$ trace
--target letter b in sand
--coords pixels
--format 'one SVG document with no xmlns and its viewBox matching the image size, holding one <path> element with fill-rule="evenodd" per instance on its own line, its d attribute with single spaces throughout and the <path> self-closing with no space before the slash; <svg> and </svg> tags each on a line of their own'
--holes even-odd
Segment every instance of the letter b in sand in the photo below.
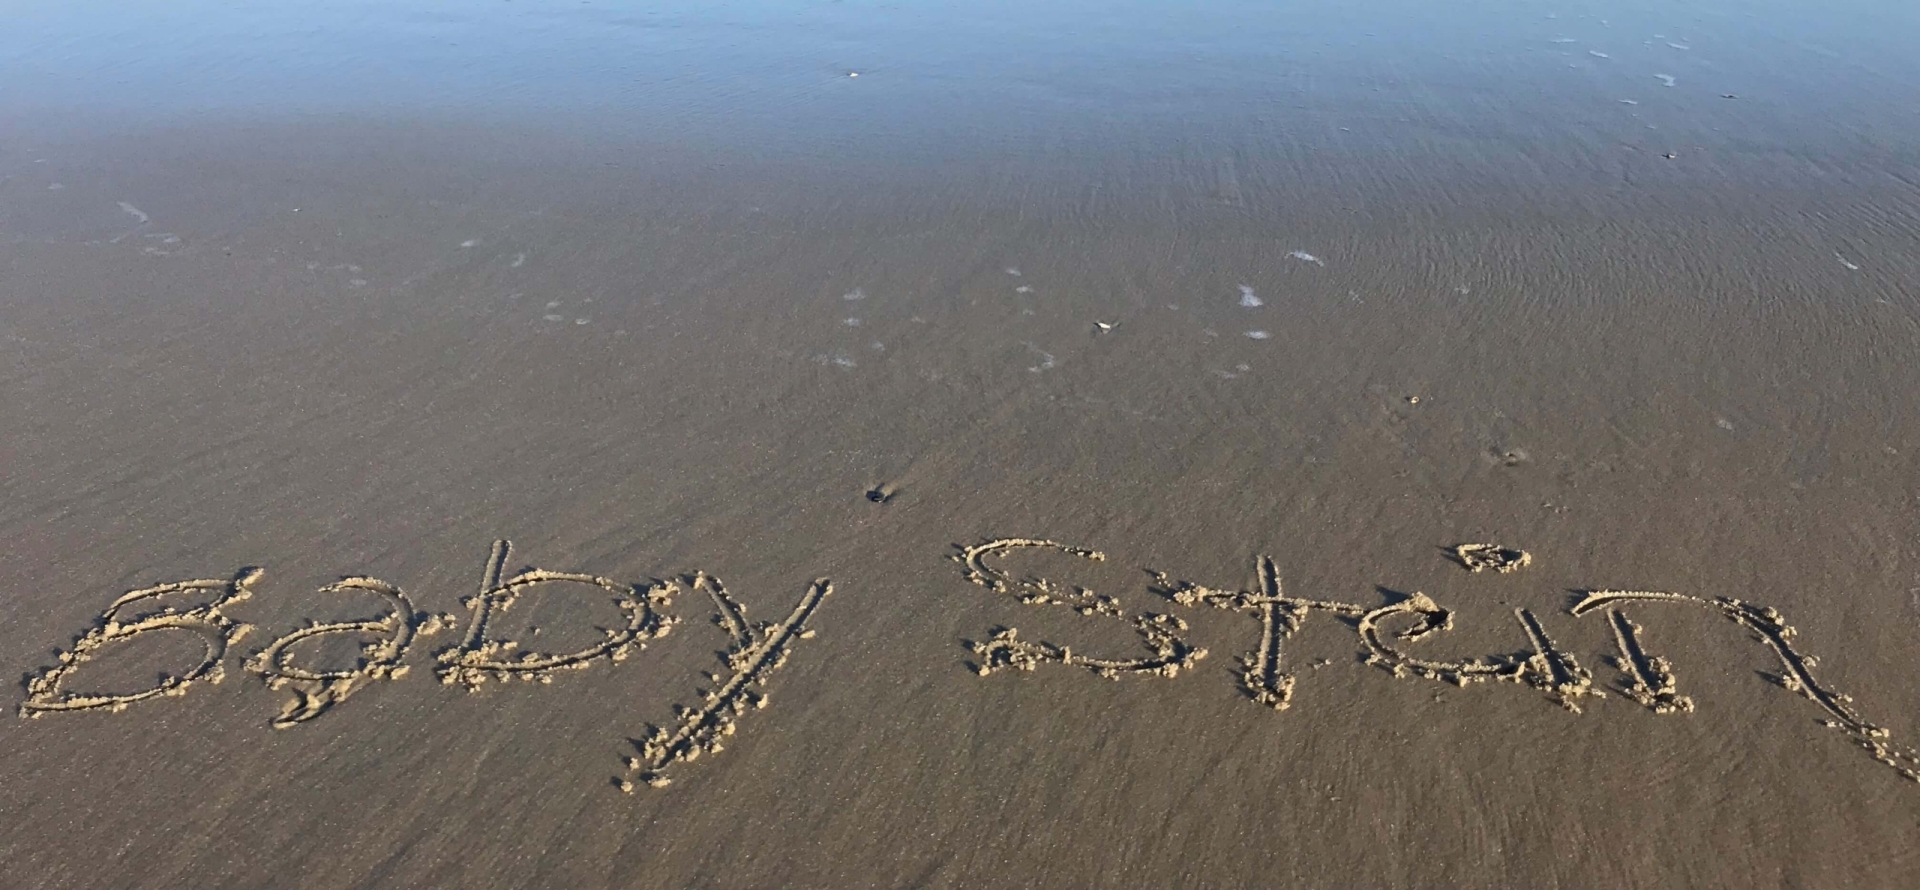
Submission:
<svg viewBox="0 0 1920 890">
<path fill-rule="evenodd" d="M 622 662 L 634 648 L 644 648 L 645 643 L 668 633 L 676 619 L 659 614 L 658 609 L 668 606 L 677 587 L 670 583 L 657 583 L 643 590 L 592 575 L 554 572 L 532 568 L 508 578 L 501 578 L 512 544 L 503 540 L 494 543 L 478 594 L 466 600 L 472 616 L 462 643 L 437 654 L 439 676 L 445 684 L 462 684 L 475 691 L 490 678 L 501 682 L 514 677 L 527 681 L 550 682 L 553 672 L 564 669 L 586 669 L 596 657 Z M 569 654 L 523 651 L 517 641 L 489 639 L 488 628 L 496 615 L 510 608 L 521 594 L 547 583 L 589 588 L 595 593 L 610 594 L 626 619 L 623 627 L 605 629 L 602 641 Z"/>
<path fill-rule="evenodd" d="M 58 662 L 28 680 L 28 697 L 18 708 L 22 717 L 36 717 L 48 711 L 121 710 L 134 703 L 158 697 L 183 695 L 195 680 L 219 683 L 224 675 L 223 660 L 228 649 L 251 628 L 222 614 L 222 606 L 251 597 L 251 587 L 263 574 L 259 568 L 242 568 L 231 580 L 209 579 L 170 583 L 131 591 L 114 600 L 102 613 L 95 626 L 76 640 L 71 651 L 58 653 Z M 173 631 L 197 634 L 206 648 L 200 663 L 179 676 L 164 674 L 149 688 L 124 693 L 77 693 L 61 688 L 70 673 L 82 665 L 100 660 L 114 644 L 129 641 L 143 633 Z M 198 604 L 177 605 L 167 602 L 166 597 L 206 597 Z"/>
</svg>

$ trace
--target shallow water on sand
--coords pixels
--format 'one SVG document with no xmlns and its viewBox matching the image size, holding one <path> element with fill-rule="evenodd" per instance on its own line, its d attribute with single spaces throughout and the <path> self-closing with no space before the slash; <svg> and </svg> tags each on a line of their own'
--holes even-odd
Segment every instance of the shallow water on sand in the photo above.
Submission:
<svg viewBox="0 0 1920 890">
<path fill-rule="evenodd" d="M 1920 614 L 1920 349 L 1920 106 L 1914 11 L 1885 4 L 1700 3 L 476 3 L 407 2 L 14 5 L 0 34 L 0 568 L 0 659 L 38 676 L 125 590 L 266 569 L 224 612 L 257 628 L 223 657 L 227 682 L 99 711 L 2 720 L 0 871 L 42 886 L 1908 886 L 1920 788 L 1860 747 L 1869 721 L 1912 749 Z M 648 588 L 679 578 L 672 632 L 527 683 L 441 686 L 434 653 L 462 651 L 471 598 L 527 564 Z M 378 577 L 434 618 L 397 657 L 411 677 L 370 680 L 313 720 L 272 728 L 291 691 L 266 687 L 251 658 L 308 621 L 367 620 L 384 601 L 341 575 Z M 591 645 L 634 615 L 573 579 L 524 596 L 479 636 L 547 654 Z M 1780 609 L 1838 704 L 1809 693 L 1753 616 L 1634 600 L 1647 657 L 1615 661 L 1621 624 L 1571 606 L 1597 588 L 1733 597 Z M 671 786 L 647 787 L 649 725 L 672 729 L 737 667 L 773 692 L 703 759 L 668 763 Z M 1111 681 L 1055 650 L 1032 672 L 990 670 L 1000 627 L 1114 662 L 1146 655 L 1143 613 L 1175 615 L 1208 658 Z M 1377 640 L 1449 665 L 1557 645 L 1592 676 L 1547 658 L 1509 683 L 1452 685 L 1382 661 L 1356 611 L 1428 601 L 1450 612 L 1391 612 Z M 195 665 L 201 637 L 158 630 L 84 658 L 67 691 L 132 690 Z M 1204 610 L 1174 582 L 1319 601 L 1267 659 L 1280 612 Z M 960 544 L 1045 538 L 1105 555 L 1016 547 L 1002 592 L 970 581 Z M 293 664 L 354 666 L 367 630 L 292 646 Z M 1518 572 L 1469 572 L 1446 548 L 1478 541 L 1527 551 Z M 1635 703 L 1663 656 L 1692 712 Z M 1043 608 L 1077 583 L 1113 596 L 1122 616 Z M 682 574 L 722 577 L 730 601 Z"/>
</svg>

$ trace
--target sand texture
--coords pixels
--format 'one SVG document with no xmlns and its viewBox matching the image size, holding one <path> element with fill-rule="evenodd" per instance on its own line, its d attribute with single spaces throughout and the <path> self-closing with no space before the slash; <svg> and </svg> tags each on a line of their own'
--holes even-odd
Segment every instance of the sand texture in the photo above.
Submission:
<svg viewBox="0 0 1920 890">
<path fill-rule="evenodd" d="M 1920 121 L 1874 103 L 1920 81 L 1892 37 L 1782 6 L 1588 5 L 1357 17 L 1328 2 L 1298 21 L 1274 10 L 994 6 L 1006 20 L 847 2 L 778 10 L 462 10 L 418 0 L 419 20 L 368 8 L 367 53 L 327 71 L 296 51 L 227 97 L 129 25 L 104 36 L 172 80 L 62 72 L 100 49 L 22 50 L 80 29 L 46 11 L 0 42 L 20 70 L 0 88 L 0 652 L 18 680 L 0 728 L 0 886 L 83 888 L 1920 887 L 1920 592 Z M 309 33 L 227 11 L 265 59 Z"/>
</svg>

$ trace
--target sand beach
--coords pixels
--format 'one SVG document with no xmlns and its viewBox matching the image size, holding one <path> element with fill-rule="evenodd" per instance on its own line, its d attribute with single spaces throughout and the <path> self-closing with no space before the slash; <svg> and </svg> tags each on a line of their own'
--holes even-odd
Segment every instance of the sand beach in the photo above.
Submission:
<svg viewBox="0 0 1920 890">
<path fill-rule="evenodd" d="M 1920 872 L 1920 317 L 1920 66 L 1910 50 L 1920 13 L 1875 3 L 1145 3 L 370 3 L 192 3 L 119 10 L 17 7 L 0 33 L 0 646 L 16 680 L 0 730 L 0 885 L 11 887 L 1900 888 Z"/>
</svg>

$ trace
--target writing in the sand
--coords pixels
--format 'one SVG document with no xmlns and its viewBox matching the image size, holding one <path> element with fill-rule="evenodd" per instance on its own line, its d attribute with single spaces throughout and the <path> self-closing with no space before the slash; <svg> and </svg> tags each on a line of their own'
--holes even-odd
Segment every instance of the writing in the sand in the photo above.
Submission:
<svg viewBox="0 0 1920 890">
<path fill-rule="evenodd" d="M 271 725 L 284 729 L 312 723 L 371 684 L 404 678 L 416 639 L 465 625 L 458 638 L 433 656 L 440 681 L 477 693 L 493 682 L 551 683 L 559 672 L 621 662 L 675 628 L 674 599 L 686 593 L 704 594 L 729 645 L 696 706 L 677 706 L 674 726 L 651 728 L 613 782 L 624 790 L 669 785 L 671 768 L 723 750 L 745 712 L 767 706 L 766 684 L 800 642 L 814 637 L 806 625 L 833 588 L 824 578 L 810 584 L 784 620 L 754 623 L 717 578 L 701 572 L 635 586 L 591 575 L 530 568 L 508 575 L 509 542 L 493 546 L 464 619 L 420 611 L 399 587 L 371 577 L 348 577 L 321 590 L 378 602 L 377 617 L 306 624 L 244 657 L 243 669 L 290 696 Z M 1557 645 L 1538 616 L 1523 607 L 1512 612 L 1525 646 L 1515 652 L 1451 660 L 1416 655 L 1420 643 L 1454 628 L 1454 613 L 1420 592 L 1372 605 L 1300 597 L 1285 592 L 1274 559 L 1257 556 L 1250 589 L 1213 587 L 1153 572 L 1155 592 L 1179 607 L 1208 606 L 1247 615 L 1259 625 L 1252 646 L 1239 660 L 1238 683 L 1252 701 L 1281 712 L 1293 704 L 1298 677 L 1286 664 L 1286 645 L 1315 615 L 1354 631 L 1360 660 L 1397 678 L 1465 686 L 1494 680 L 1537 691 L 1572 714 L 1607 693 L 1573 654 Z M 133 590 L 115 599 L 54 663 L 29 677 L 20 715 L 123 710 L 142 702 L 185 694 L 195 683 L 221 681 L 229 654 L 250 628 L 225 613 L 227 606 L 253 596 L 264 573 L 247 567 L 229 578 L 184 581 Z M 1920 783 L 1920 752 L 1892 745 L 1889 732 L 1857 714 L 1850 699 L 1816 679 L 1817 659 L 1794 646 L 1795 630 L 1776 609 L 1738 600 L 1645 590 L 1593 590 L 1569 608 L 1570 616 L 1604 621 L 1616 646 L 1617 694 L 1657 715 L 1690 714 L 1695 702 L 1681 691 L 1672 661 L 1651 651 L 1643 628 L 1627 611 L 1666 606 L 1702 607 L 1745 630 L 1777 659 L 1776 685 L 1818 707 L 1823 721 L 1903 777 Z M 1088 620 L 1116 622 L 1137 634 L 1145 651 L 1108 656 L 1065 643 L 1028 640 L 1008 626 L 968 645 L 980 675 L 1058 665 L 1108 677 L 1179 678 L 1208 654 L 1178 615 L 1130 610 L 1110 595 L 1040 577 L 1017 577 L 999 563 L 1011 553 L 1049 553 L 1095 562 L 1108 558 L 1099 551 L 1043 539 L 1003 538 L 957 549 L 953 556 L 968 581 L 1031 606 L 1068 609 Z M 589 645 L 567 652 L 540 651 L 501 633 L 496 619 L 530 591 L 562 589 L 611 601 L 623 618 Z M 132 692 L 80 692 L 69 688 L 76 668 L 106 658 L 121 642 L 164 631 L 196 635 L 205 647 L 197 665 Z M 1531 561 L 1525 552 L 1485 543 L 1454 546 L 1453 559 L 1469 571 L 1517 572 Z M 352 666 L 325 670 L 296 656 L 326 639 L 359 644 Z"/>
<path fill-rule="evenodd" d="M 1537 690 L 1571 713 L 1582 713 L 1582 699 L 1607 697 L 1575 656 L 1556 645 L 1537 616 L 1523 607 L 1513 612 L 1526 643 L 1519 652 L 1455 660 L 1424 659 L 1408 650 L 1416 643 L 1453 628 L 1454 614 L 1420 592 L 1379 606 L 1311 599 L 1285 594 L 1274 559 L 1261 555 L 1255 559 L 1253 589 L 1214 588 L 1151 571 L 1158 594 L 1183 607 L 1209 606 L 1246 614 L 1260 624 L 1253 647 L 1239 659 L 1239 685 L 1255 703 L 1285 711 L 1293 701 L 1298 676 L 1285 667 L 1285 643 L 1315 615 L 1325 615 L 1354 630 L 1364 662 L 1399 678 L 1438 681 L 1461 687 L 1494 679 Z M 1706 608 L 1745 630 L 1776 657 L 1781 670 L 1771 678 L 1781 688 L 1815 704 L 1823 713 L 1822 721 L 1906 779 L 1920 782 L 1920 752 L 1892 745 L 1889 731 L 1866 720 L 1853 709 L 1851 698 L 1822 684 L 1813 673 L 1818 659 L 1795 648 L 1795 630 L 1776 609 L 1731 598 L 1705 598 L 1663 591 L 1593 590 L 1568 610 L 1575 617 L 1598 616 L 1608 624 L 1618 651 L 1611 664 L 1621 673 L 1619 694 L 1659 716 L 1693 713 L 1694 701 L 1680 693 L 1672 661 L 1648 650 L 1643 627 L 1628 616 L 1627 607 L 1675 605 Z M 1048 551 L 1090 561 L 1107 560 L 1100 551 L 1041 539 L 1005 538 L 959 549 L 953 556 L 970 582 L 1034 606 L 1066 608 L 1090 619 L 1122 622 L 1140 635 L 1145 651 L 1128 657 L 1106 657 L 1062 643 L 1023 640 L 1015 627 L 999 628 L 987 639 L 969 644 L 981 676 L 1008 669 L 1030 671 L 1055 663 L 1116 679 L 1124 675 L 1174 679 L 1208 654 L 1187 640 L 1188 624 L 1176 615 L 1126 611 L 1116 599 L 1086 588 L 1038 577 L 1017 578 L 992 560 L 1016 551 Z M 1453 559 L 1468 570 L 1516 571 L 1531 560 L 1526 552 L 1487 544 L 1454 546 Z"/>
<path fill-rule="evenodd" d="M 614 782 L 630 793 L 640 782 L 657 788 L 669 784 L 669 767 L 721 751 L 745 710 L 767 706 L 766 684 L 799 641 L 814 637 L 805 625 L 833 588 L 825 578 L 812 583 L 783 621 L 752 623 L 718 579 L 701 572 L 645 585 L 626 585 L 598 576 L 530 568 L 506 576 L 511 543 L 499 540 L 490 552 L 478 591 L 463 602 L 469 612 L 460 639 L 434 655 L 440 681 L 478 693 L 488 682 L 552 682 L 555 672 L 588 668 L 597 662 L 620 663 L 672 629 L 679 619 L 667 614 L 676 596 L 688 590 L 705 594 L 715 609 L 715 622 L 731 643 L 722 658 L 725 668 L 695 707 L 679 707 L 674 727 L 653 727 Z M 228 578 L 185 581 L 134 590 L 116 598 L 56 662 L 30 677 L 20 715 L 31 718 L 54 712 L 121 711 L 139 702 L 186 694 L 196 682 L 220 683 L 229 651 L 251 628 L 224 613 L 229 605 L 251 598 L 265 573 L 250 566 Z M 291 696 L 271 725 L 284 729 L 314 721 L 369 684 L 404 678 L 410 669 L 404 661 L 418 637 L 439 633 L 460 623 L 456 617 L 418 611 L 403 589 L 373 577 L 349 577 L 321 591 L 372 598 L 382 607 L 377 617 L 326 623 L 312 622 L 267 644 L 244 659 L 244 669 Z M 539 652 L 495 633 L 494 620 L 532 590 L 569 586 L 582 595 L 610 598 L 624 619 L 589 646 L 570 652 Z M 110 649 L 140 636 L 166 630 L 197 635 L 205 647 L 200 662 L 179 675 L 163 675 L 150 686 L 132 692 L 86 693 L 65 688 L 74 670 L 105 657 Z M 294 646 L 338 636 L 359 642 L 359 656 L 351 667 L 323 669 L 296 664 Z"/>
</svg>

